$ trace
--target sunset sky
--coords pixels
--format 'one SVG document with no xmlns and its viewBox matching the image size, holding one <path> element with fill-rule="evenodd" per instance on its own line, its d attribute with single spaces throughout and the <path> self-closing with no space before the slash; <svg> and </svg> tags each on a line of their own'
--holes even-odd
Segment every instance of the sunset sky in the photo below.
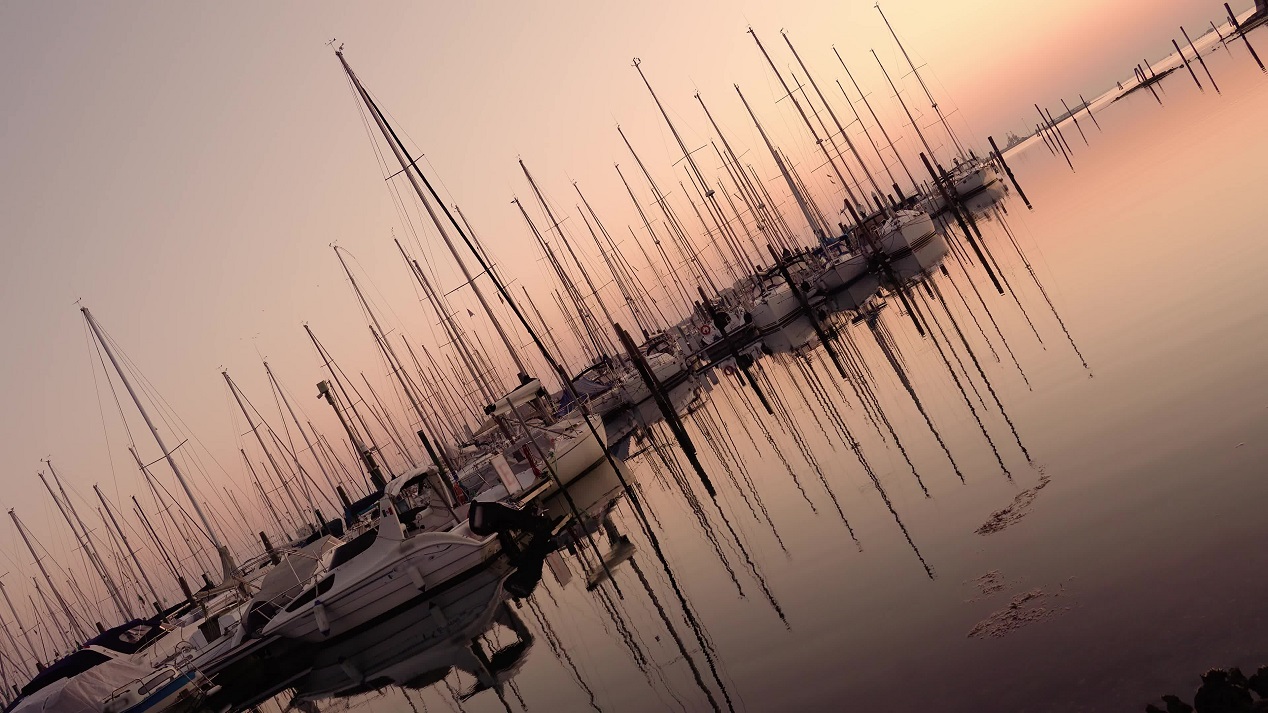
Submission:
<svg viewBox="0 0 1268 713">
<path fill-rule="evenodd" d="M 353 97 L 327 41 L 336 37 L 361 78 L 465 213 L 498 263 L 553 316 L 544 266 L 510 199 L 519 195 L 539 218 L 515 159 L 523 159 L 560 211 L 575 216 L 575 179 L 614 235 L 627 239 L 636 218 L 612 166 L 618 162 L 646 203 L 648 193 L 614 127 L 619 123 L 673 201 L 680 198 L 677 148 L 630 62 L 636 56 L 690 147 L 703 147 L 701 169 L 716 176 L 709 126 L 692 96 L 698 90 L 731 139 L 768 179 L 775 171 L 731 84 L 738 83 L 765 125 L 821 195 L 833 189 L 799 121 L 745 29 L 752 26 L 783 71 L 794 63 L 778 32 L 786 30 L 842 118 L 850 114 L 832 80 L 840 79 L 857 99 L 830 48 L 835 45 L 910 158 L 911 132 L 868 51 L 874 48 L 893 74 L 906 76 L 898 50 L 870 2 L 654 0 L 640 3 L 334 3 L 7 2 L 0 5 L 0 242 L 0 346 L 0 436 L 5 482 L 0 507 L 14 509 L 58 558 L 73 563 L 69 538 L 35 474 L 50 455 L 70 488 L 89 497 L 94 482 L 120 501 L 139 490 L 115 408 L 74 303 L 82 298 L 189 428 L 170 442 L 196 435 L 228 474 L 203 459 L 215 487 L 248 488 L 236 450 L 244 429 L 218 372 L 226 367 L 263 412 L 274 412 L 258 354 L 268 357 L 277 375 L 334 442 L 339 436 L 313 385 L 325 376 L 300 326 L 307 321 L 349 374 L 363 371 L 385 396 L 391 390 L 330 244 L 346 247 L 390 321 L 435 350 L 441 339 L 390 239 L 409 238 L 387 189 Z M 1182 23 L 1195 38 L 1224 12 L 1214 0 L 1028 2 L 891 0 L 883 7 L 961 134 L 974 146 L 1034 126 L 1033 105 L 1100 95 L 1142 60 L 1162 58 Z M 8 523 L 0 529 L 0 569 L 31 574 L 30 560 Z M 429 230 L 420 234 L 445 291 L 459 286 L 457 272 Z M 463 290 L 451 296 L 466 325 L 492 348 L 495 340 L 483 320 L 464 317 L 475 302 Z M 161 455 L 124 403 L 144 458 Z M 598 275 L 599 258 L 580 225 L 570 227 Z M 903 81 L 904 95 L 932 121 L 915 81 Z"/>
</svg>

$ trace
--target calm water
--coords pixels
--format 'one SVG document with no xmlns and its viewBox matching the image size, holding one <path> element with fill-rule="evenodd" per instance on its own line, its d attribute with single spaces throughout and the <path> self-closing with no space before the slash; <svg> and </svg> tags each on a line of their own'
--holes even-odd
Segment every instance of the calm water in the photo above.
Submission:
<svg viewBox="0 0 1268 713">
<path fill-rule="evenodd" d="M 533 640 L 503 691 L 454 700 L 475 681 L 464 672 L 419 689 L 396 689 L 320 704 L 322 710 L 671 710 L 777 710 L 1136 711 L 1166 691 L 1190 695 L 1207 667 L 1268 663 L 1263 602 L 1268 601 L 1267 488 L 1268 371 L 1264 269 L 1268 262 L 1261 219 L 1268 160 L 1261 119 L 1268 110 L 1268 83 L 1239 46 L 1207 58 L 1224 94 L 1199 93 L 1182 69 L 1163 83 L 1162 104 L 1139 92 L 1098 112 L 1103 132 L 1081 118 L 1090 148 L 1067 126 L 1076 172 L 1038 143 L 1008 157 L 1036 209 L 1010 198 L 1006 221 L 1091 369 L 1085 369 L 998 220 L 981 223 L 986 240 L 1043 344 L 1011 297 L 996 294 L 981 271 L 971 276 L 1032 388 L 1028 388 L 958 267 L 951 272 L 991 339 L 989 347 L 945 279 L 943 291 L 1032 463 L 1027 462 L 1005 418 L 945 318 L 944 325 L 972 379 L 963 385 L 1009 473 L 1007 478 L 932 344 L 892 305 L 882 317 L 925 408 L 964 476 L 962 482 L 863 325 L 849 329 L 874 378 L 875 391 L 930 497 L 893 443 L 869 422 L 852 391 L 816 356 L 813 365 L 832 407 L 826 409 L 792 357 L 764 358 L 762 368 L 788 415 L 755 417 L 740 389 L 723 381 L 688 425 L 719 493 L 716 507 L 680 457 L 704 518 L 703 523 L 654 452 L 630 459 L 669 569 L 662 565 L 625 499 L 618 500 L 611 522 L 634 542 L 635 553 L 598 592 L 587 592 L 580 562 L 569 554 L 559 560 L 572 577 L 565 585 L 550 570 L 530 600 L 514 608 Z M 893 510 L 841 439 L 836 413 L 858 440 Z M 517 639 L 505 623 L 490 622 L 485 642 L 494 649 Z M 1014 517 L 989 534 L 977 533 L 993 513 L 1016 503 Z M 582 500 L 600 501 L 615 485 L 604 479 Z M 736 488 L 749 478 L 758 497 Z"/>
</svg>

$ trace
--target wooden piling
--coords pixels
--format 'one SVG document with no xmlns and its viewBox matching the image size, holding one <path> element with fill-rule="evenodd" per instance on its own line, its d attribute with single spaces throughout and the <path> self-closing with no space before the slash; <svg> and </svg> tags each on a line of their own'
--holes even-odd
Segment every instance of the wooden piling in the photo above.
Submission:
<svg viewBox="0 0 1268 713">
<path fill-rule="evenodd" d="M 1201 65 L 1212 86 L 1219 95 L 1221 93 L 1206 64 L 1200 53 L 1196 48 L 1191 39 L 1188 35 L 1186 30 L 1181 26 L 1180 28 L 1182 33 L 1200 65 Z"/>
<path fill-rule="evenodd" d="M 266 533 L 262 531 L 258 533 L 260 539 L 271 562 L 275 565 L 280 564 L 280 558 L 275 548 Z"/>
<path fill-rule="evenodd" d="M 642 378 L 684 454 L 696 473 L 709 496 L 716 497 L 716 490 L 700 463 L 695 447 L 658 381 L 631 337 L 619 324 L 613 324 L 614 329 L 635 368 Z"/>
<path fill-rule="evenodd" d="M 992 281 L 999 294 L 1004 295 L 1005 291 L 998 277 L 983 253 L 954 200 L 954 196 L 951 195 L 935 170 L 928 157 L 921 153 L 921 159 L 943 197 L 947 207 L 952 213 L 979 261 Z"/>
<path fill-rule="evenodd" d="M 815 332 L 842 379 L 849 379 L 848 375 L 844 365 L 828 334 L 823 328 L 817 316 L 814 312 L 806 294 L 794 281 L 784 261 L 780 260 L 774 247 L 768 243 L 767 247 L 777 267 L 805 313 Z"/>
<path fill-rule="evenodd" d="M 1175 39 L 1172 39 L 1173 46 L 1181 59 L 1185 67 L 1188 71 L 1199 90 L 1204 91 L 1204 89 L 1199 80 L 1196 74 L 1193 70 L 1188 60 L 1184 55 L 1178 43 Z"/>
<path fill-rule="evenodd" d="M 1073 111 L 1072 112 L 1066 102 L 1062 97 L 1061 102 L 1064 108 L 1066 109 L 1068 117 L 1071 119 L 1085 144 L 1085 145 L 1089 145 L 1085 134 L 1082 130 Z"/>
<path fill-rule="evenodd" d="M 1098 131 L 1101 131 L 1101 127 L 1099 127 L 1099 124 L 1090 108 L 1090 104 L 1086 101 L 1080 93 L 1079 98 L 1083 102 L 1085 110 L 1089 117 L 1091 118 L 1098 129 Z"/>
<path fill-rule="evenodd" d="M 1265 71 L 1265 66 L 1252 46 L 1227 2 L 1224 2 L 1224 8 L 1225 8 L 1232 26 L 1236 32 L 1241 37 L 1252 57 L 1259 67 L 1261 71 Z"/>
<path fill-rule="evenodd" d="M 1041 125 L 1045 126 L 1049 129 L 1050 137 L 1065 159 L 1072 172 L 1074 169 L 1071 159 L 1058 135 L 1053 130 L 1054 128 L 1049 118 L 1045 115 L 1043 110 L 1036 104 L 1033 104 L 1041 119 Z"/>
<path fill-rule="evenodd" d="M 1045 108 L 1048 118 L 1049 124 L 1053 129 L 1069 154 L 1072 155 L 1073 151 L 1068 141 L 1066 140 L 1058 122 L 1053 118 L 1051 111 Z"/>
<path fill-rule="evenodd" d="M 1006 175 L 1019 196 L 1023 201 L 1027 208 L 1033 210 L 1033 206 L 1020 186 L 1011 169 L 1005 160 L 992 135 L 988 137 L 988 141 Z"/>
</svg>

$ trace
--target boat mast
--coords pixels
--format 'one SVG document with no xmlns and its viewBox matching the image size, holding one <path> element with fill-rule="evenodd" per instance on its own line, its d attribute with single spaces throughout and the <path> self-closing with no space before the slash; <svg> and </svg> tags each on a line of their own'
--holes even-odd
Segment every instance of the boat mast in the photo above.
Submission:
<svg viewBox="0 0 1268 713">
<path fill-rule="evenodd" d="M 914 178 L 901 156 L 895 144 L 880 121 L 866 96 L 862 91 L 859 85 L 834 46 L 833 50 L 851 82 L 855 88 L 881 133 L 888 146 L 895 154 L 897 160 L 912 184 L 914 191 L 919 192 L 919 184 Z M 888 166 L 877 150 L 878 156 L 888 172 Z M 845 94 L 844 88 L 842 87 L 843 94 Z M 889 176 L 893 179 L 892 172 Z"/>
<path fill-rule="evenodd" d="M 851 188 L 851 184 L 854 183 L 852 173 L 850 182 L 842 175 L 832 154 L 827 148 L 793 92 L 767 52 L 753 29 L 749 27 L 747 31 L 753 38 L 785 92 L 785 96 L 790 99 L 809 131 L 816 145 L 818 146 L 839 180 L 851 202 L 858 206 L 859 202 Z"/>
<path fill-rule="evenodd" d="M 403 370 L 400 361 L 386 336 L 376 315 L 370 307 L 341 253 L 338 246 L 334 246 L 334 251 L 350 281 L 357 297 L 362 307 L 373 323 L 375 338 L 384 352 L 401 387 L 419 418 L 422 424 L 427 425 L 427 418 L 420 405 L 412 384 Z M 412 457 L 406 453 L 406 457 L 414 465 Z M 384 335 L 382 339 L 377 335 Z M 428 424 L 428 430 L 432 430 Z"/>
<path fill-rule="evenodd" d="M 685 309 L 690 313 L 693 302 L 686 292 L 677 276 L 677 271 L 668 256 L 659 238 L 653 229 L 642 207 L 620 169 L 618 164 L 613 164 L 632 202 L 661 259 L 665 264 L 684 304 Z M 656 277 L 666 295 L 666 299 L 672 299 L 665 282 L 644 250 L 641 243 L 635 237 L 635 242 L 643 253 L 646 261 Z"/>
<path fill-rule="evenodd" d="M 270 449 L 267 448 L 256 424 L 253 420 L 235 384 L 228 374 L 227 370 L 223 370 L 222 374 L 247 422 L 250 431 L 255 437 L 259 445 L 280 481 L 288 497 L 298 512 L 303 513 L 304 511 L 290 487 L 284 474 L 278 465 Z M 315 503 L 309 498 L 310 512 L 316 512 Z M 262 423 L 263 427 L 268 428 L 267 423 Z"/>
<path fill-rule="evenodd" d="M 883 197 L 886 193 L 881 188 L 840 121 L 818 85 L 797 52 L 786 32 L 782 32 L 783 36 L 794 57 L 805 74 L 809 82 L 827 111 L 838 131 L 844 139 L 847 146 L 879 197 Z"/>
<path fill-rule="evenodd" d="M 81 547 L 93 568 L 101 579 L 120 616 L 126 621 L 132 618 L 131 610 L 125 604 L 113 580 L 109 575 L 98 553 L 88 539 L 86 527 L 72 507 L 68 513 L 69 500 L 49 460 L 45 460 L 62 494 L 62 499 L 58 498 L 42 472 L 37 474 Z"/>
<path fill-rule="evenodd" d="M 962 161 L 969 158 L 952 130 L 927 86 L 893 28 L 877 2 L 875 6 L 912 70 L 913 74 L 917 79 L 929 102 L 954 145 Z M 932 154 L 929 155 L 932 161 Z"/>
<path fill-rule="evenodd" d="M 581 262 L 568 239 L 561 223 L 557 221 L 548 203 L 522 159 L 518 162 L 547 218 L 554 227 L 566 249 L 576 265 L 586 283 L 590 293 L 598 303 L 608 325 L 615 324 L 602 298 L 590 276 L 589 272 Z M 605 354 L 616 351 L 606 338 L 606 331 L 601 329 L 600 333 L 604 334 Z M 579 310 L 584 306 L 584 302 L 578 305 Z M 577 298 L 581 298 L 581 294 L 577 294 Z"/>
<path fill-rule="evenodd" d="M 700 104 L 713 129 L 720 139 L 730 159 L 730 164 L 734 164 L 738 169 L 738 175 L 747 180 L 747 175 L 739 165 L 737 157 L 732 149 L 726 136 L 715 121 L 698 91 L 694 96 Z M 743 193 L 747 190 L 752 193 L 752 187 L 746 185 L 747 181 L 738 180 L 732 171 L 728 161 L 724 159 L 722 163 L 739 189 Z M 763 219 L 757 221 L 759 230 L 765 234 L 768 228 L 770 221 Z M 780 243 L 780 237 L 777 231 L 772 235 L 766 235 L 768 242 Z M 753 241 L 753 247 L 757 255 L 761 255 L 760 248 Z M 772 230 L 776 226 L 769 225 Z M 756 203 L 761 204 L 760 199 Z"/>
<path fill-rule="evenodd" d="M 639 323 L 640 329 L 648 332 L 655 331 L 655 321 L 648 312 L 648 302 L 655 304 L 641 283 L 629 268 L 620 251 L 575 181 L 573 185 L 590 216 L 588 220 L 580 205 L 577 208 L 604 261 L 629 305 L 632 314 Z M 602 234 L 607 247 L 600 241 L 599 234 Z M 609 255 L 609 251 L 615 254 L 615 259 Z M 595 221 L 593 227 L 589 220 Z M 665 321 L 662 313 L 661 320 Z M 595 226 L 599 232 L 594 231 Z"/>
<path fill-rule="evenodd" d="M 516 349 L 488 302 L 483 292 L 467 267 L 443 222 L 439 218 L 419 183 L 421 172 L 417 165 L 416 159 L 411 156 L 379 111 L 339 50 L 336 54 L 351 82 L 370 112 L 376 124 L 415 191 L 455 262 L 463 274 L 465 282 L 471 286 L 481 306 L 493 325 L 520 374 L 527 374 L 527 370 Z M 472 248 L 483 272 L 496 281 L 482 256 Z M 440 208 L 448 215 L 449 209 L 440 201 Z M 470 245 L 465 233 L 458 229 L 465 241 Z M 490 399 L 496 400 L 496 395 Z"/>
<path fill-rule="evenodd" d="M 170 451 L 166 447 L 158 430 L 153 423 L 116 357 L 114 351 L 102 333 L 100 327 L 87 307 L 81 307 L 81 312 L 100 345 L 106 354 L 153 436 L 163 455 L 178 480 L 205 529 L 208 537 L 218 552 L 222 569 L 223 579 L 222 584 L 232 578 L 236 568 L 233 557 L 226 546 L 222 543 L 194 494 L 191 486 Z"/>
<path fill-rule="evenodd" d="M 394 239 L 399 251 L 436 312 L 450 340 L 480 393 L 482 398 L 491 403 L 496 400 L 497 394 L 487 382 L 476 361 L 465 333 L 453 319 L 452 312 L 443 296 L 438 293 L 416 260 L 408 255 L 399 241 Z"/>
<path fill-rule="evenodd" d="M 796 201 L 813 232 L 821 239 L 826 237 L 829 233 L 818 222 L 807 202 L 807 197 L 803 196 L 790 174 L 779 153 L 771 142 L 737 84 L 734 86 L 741 100 L 757 128 Z"/>
<path fill-rule="evenodd" d="M 655 93 L 641 68 L 641 60 L 634 58 L 633 64 L 651 95 L 689 166 L 689 175 L 697 187 L 703 194 L 707 202 L 706 209 L 710 214 L 719 232 L 728 243 L 729 248 L 732 241 L 738 242 L 738 237 L 733 234 L 724 218 L 719 219 L 724 215 L 717 201 L 715 193 L 703 176 L 694 159 L 693 154 L 689 151 L 664 107 Z M 748 269 L 752 270 L 752 264 L 747 264 Z M 708 229 L 706 224 L 705 229 L 707 235 Z"/>
<path fill-rule="evenodd" d="M 47 585 L 53 593 L 70 625 L 77 635 L 84 641 L 88 638 L 87 633 L 62 595 L 53 582 L 41 559 L 35 549 L 24 526 L 16 514 L 15 510 L 11 508 L 9 514 L 28 550 L 32 556 Z"/>
<path fill-rule="evenodd" d="M 113 512 L 97 484 L 93 484 L 93 489 L 101 502 L 106 514 L 118 535 L 124 548 L 127 552 L 148 589 L 153 597 L 156 607 L 161 607 L 162 601 L 137 557 L 136 552 L 131 546 L 124 532 L 121 528 Z"/>
<path fill-rule="evenodd" d="M 910 121 L 913 129 L 917 135 L 925 149 L 931 161 L 937 161 L 932 148 L 928 143 L 916 120 L 910 111 L 902 97 L 900 92 L 885 68 L 875 50 L 870 50 L 880 67 L 882 72 L 893 90 L 897 99 Z"/>
<path fill-rule="evenodd" d="M 269 382 L 279 397 L 296 426 L 308 450 L 312 455 L 329 486 L 333 490 L 337 489 L 337 485 L 333 479 L 315 450 L 311 440 L 299 421 L 293 408 L 268 364 L 267 360 L 262 360 Z"/>
<path fill-rule="evenodd" d="M 664 216 L 671 239 L 675 239 L 678 248 L 685 261 L 695 267 L 701 281 L 707 284 L 713 293 L 720 292 L 712 279 L 711 274 L 699 257 L 699 252 L 689 240 L 675 213 L 668 204 L 666 197 L 660 190 L 643 162 L 635 151 L 620 126 L 616 127 L 648 183 L 655 199 Z M 693 302 L 688 301 L 689 308 Z"/>
<path fill-rule="evenodd" d="M 42 669 L 42 664 L 33 637 L 30 631 L 23 625 L 22 620 L 18 615 L 9 595 L 3 585 L 2 575 L 0 575 L 0 595 L 4 599 L 13 618 L 16 623 L 20 633 L 25 640 L 30 650 L 32 658 L 37 669 Z"/>
</svg>

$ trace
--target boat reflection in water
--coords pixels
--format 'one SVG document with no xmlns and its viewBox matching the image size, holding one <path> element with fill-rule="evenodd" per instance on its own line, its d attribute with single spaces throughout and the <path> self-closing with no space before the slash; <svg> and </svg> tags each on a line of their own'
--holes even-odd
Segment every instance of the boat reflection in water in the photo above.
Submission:
<svg viewBox="0 0 1268 713">
<path fill-rule="evenodd" d="M 458 577 L 435 595 L 396 609 L 357 628 L 321 642 L 281 639 L 220 673 L 221 689 L 206 701 L 209 711 L 245 711 L 271 699 L 303 709 L 318 701 L 375 693 L 392 686 L 416 690 L 443 683 L 456 671 L 466 672 L 475 682 L 464 692 L 454 692 L 462 700 L 491 689 L 501 698 L 503 685 L 520 669 L 533 642 L 533 634 L 524 624 L 511 600 L 530 599 L 541 578 L 546 558 L 576 557 L 581 548 L 597 551 L 603 538 L 593 537 L 602 527 L 610 544 L 601 569 L 607 572 L 634 552 L 629 540 L 617 533 L 608 515 L 625 490 L 612 465 L 606 461 L 572 483 L 564 493 L 557 493 L 541 502 L 545 515 L 560 522 L 549 542 L 524 542 L 517 557 L 501 557 Z M 550 568 L 567 581 L 569 566 L 558 560 Z M 498 631 L 499 646 L 488 644 L 499 629 L 512 633 L 511 643 Z M 621 474 L 631 483 L 623 465 Z"/>
</svg>

